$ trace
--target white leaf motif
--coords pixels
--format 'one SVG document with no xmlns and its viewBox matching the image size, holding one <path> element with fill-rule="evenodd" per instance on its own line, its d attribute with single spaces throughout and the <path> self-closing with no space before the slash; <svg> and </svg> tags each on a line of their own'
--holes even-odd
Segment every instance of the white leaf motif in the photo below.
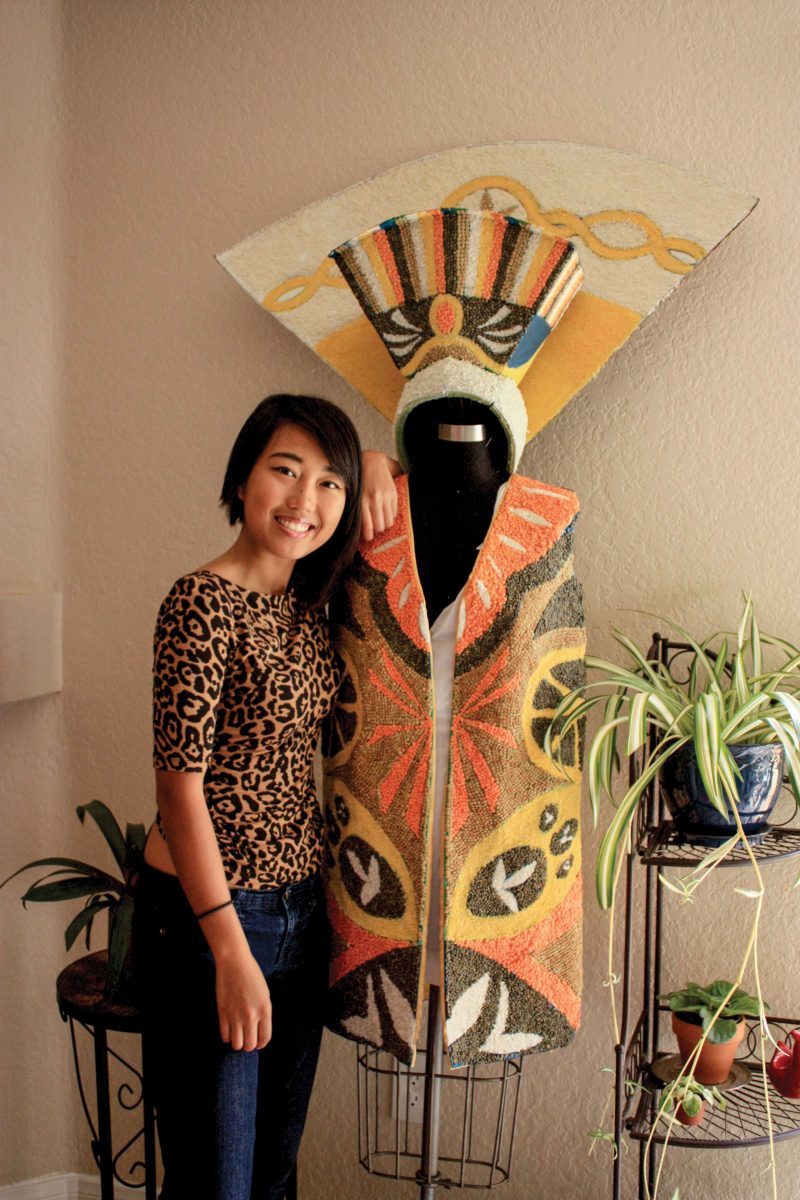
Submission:
<svg viewBox="0 0 800 1200">
<path fill-rule="evenodd" d="M 383 1042 L 380 1024 L 380 1019 L 375 999 L 373 977 L 369 975 L 367 981 L 367 1013 L 364 1017 L 356 1016 L 345 1019 L 342 1023 L 347 1030 L 360 1040 L 367 1041 L 376 1046 L 381 1046 Z"/>
<path fill-rule="evenodd" d="M 542 1040 L 542 1036 L 531 1032 L 505 1032 L 509 1007 L 509 998 L 507 985 L 501 980 L 497 1015 L 491 1031 L 480 1049 L 483 1052 L 506 1056 L 524 1051 L 532 1048 Z"/>
<path fill-rule="evenodd" d="M 496 862 L 492 880 L 492 888 L 510 911 L 515 913 L 519 911 L 518 900 L 512 891 L 528 880 L 536 869 L 536 861 L 527 864 L 511 874 L 507 876 L 504 862 L 501 856 Z"/>
<path fill-rule="evenodd" d="M 407 1000 L 382 967 L 380 968 L 380 977 L 390 1016 L 397 1034 L 406 1045 L 411 1046 L 415 1027 L 415 1017 L 414 1012 Z"/>
<path fill-rule="evenodd" d="M 345 852 L 352 869 L 363 884 L 360 894 L 360 902 L 365 908 L 378 893 L 381 885 L 379 861 L 375 855 L 371 855 L 368 869 L 365 871 L 363 865 L 353 851 L 349 849 Z"/>
<path fill-rule="evenodd" d="M 486 972 L 460 995 L 452 1008 L 451 1013 L 446 1025 L 447 1041 L 451 1046 L 477 1022 L 485 1001 L 490 981 L 490 974 Z"/>
</svg>

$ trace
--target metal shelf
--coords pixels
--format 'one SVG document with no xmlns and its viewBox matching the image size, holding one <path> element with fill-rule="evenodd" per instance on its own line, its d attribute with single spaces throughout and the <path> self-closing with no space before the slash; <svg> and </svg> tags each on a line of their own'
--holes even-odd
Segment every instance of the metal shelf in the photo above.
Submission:
<svg viewBox="0 0 800 1200">
<path fill-rule="evenodd" d="M 748 1023 L 748 1033 L 744 1044 L 744 1056 L 736 1061 L 750 1069 L 750 1078 L 742 1085 L 724 1090 L 725 1109 L 708 1106 L 701 1124 L 690 1128 L 674 1122 L 668 1139 L 670 1146 L 704 1149 L 726 1149 L 767 1144 L 769 1139 L 762 1066 L 755 1053 L 759 1038 L 757 1025 Z M 646 1062 L 639 1071 L 636 1081 L 639 1099 L 634 1116 L 626 1122 L 629 1137 L 638 1141 L 647 1141 L 655 1120 L 657 1124 L 652 1142 L 661 1145 L 666 1141 L 670 1115 L 657 1117 L 660 1089 L 665 1085 L 652 1074 Z M 767 1082 L 774 1142 L 800 1134 L 800 1100 L 789 1100 Z M 777 1040 L 786 1040 L 791 1030 L 800 1026 L 799 1018 L 770 1018 L 769 1023 L 771 1034 Z"/>
<path fill-rule="evenodd" d="M 768 1101 L 774 1141 L 800 1135 L 800 1100 L 787 1100 L 768 1082 L 766 1095 L 761 1056 L 773 1054 L 770 1043 L 762 1048 L 758 1022 L 750 1022 L 738 1062 L 750 1069 L 749 1079 L 737 1070 L 725 1086 L 726 1109 L 710 1106 L 699 1126 L 687 1127 L 657 1113 L 663 1084 L 652 1072 L 650 1063 L 661 1063 L 662 1074 L 676 1065 L 663 1063 L 667 1041 L 662 1035 L 666 1006 L 658 999 L 664 990 L 662 982 L 666 892 L 660 885 L 660 868 L 696 868 L 711 848 L 687 841 L 667 817 L 666 803 L 657 782 L 651 780 L 638 807 L 633 842 L 625 867 L 624 932 L 624 965 L 621 978 L 620 1042 L 615 1046 L 614 1110 L 613 1140 L 618 1150 L 613 1159 L 613 1200 L 622 1200 L 624 1155 L 618 1152 L 625 1137 L 638 1144 L 638 1200 L 652 1195 L 659 1155 L 645 1153 L 648 1139 L 657 1145 L 701 1149 L 718 1149 L 759 1146 L 769 1142 Z M 800 855 L 800 834 L 794 801 L 784 782 L 784 795 L 780 797 L 760 844 L 749 846 L 759 864 Z M 647 658 L 658 660 L 673 672 L 681 653 L 692 648 L 655 635 Z M 776 1040 L 788 1041 L 792 1029 L 800 1028 L 800 1018 L 769 1018 L 770 1031 Z M 746 866 L 750 859 L 747 846 L 738 846 L 716 865 L 725 868 Z M 629 762 L 629 784 L 633 784 L 642 769 L 642 758 L 654 749 L 652 742 Z M 641 894 L 637 894 L 635 880 L 643 875 Z"/>
<path fill-rule="evenodd" d="M 646 865 L 686 867 L 697 865 L 709 852 L 709 847 L 685 841 L 670 820 L 666 820 L 656 827 L 647 827 L 641 831 L 638 843 L 638 854 Z M 782 859 L 800 854 L 800 827 L 768 826 L 761 843 L 751 846 L 754 857 L 760 862 Z M 744 864 L 750 861 L 747 849 L 741 845 L 734 848 L 718 865 L 723 868 Z"/>
</svg>

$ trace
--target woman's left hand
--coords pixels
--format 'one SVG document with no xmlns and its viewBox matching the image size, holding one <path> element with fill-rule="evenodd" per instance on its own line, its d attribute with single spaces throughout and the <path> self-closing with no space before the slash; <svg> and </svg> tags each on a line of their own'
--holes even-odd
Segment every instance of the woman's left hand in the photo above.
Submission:
<svg viewBox="0 0 800 1200">
<path fill-rule="evenodd" d="M 366 449 L 362 454 L 363 481 L 361 510 L 362 522 L 362 535 L 366 541 L 371 541 L 375 534 L 383 532 L 392 526 L 397 516 L 397 493 L 393 479 L 403 472 L 400 464 L 382 452 Z"/>
</svg>

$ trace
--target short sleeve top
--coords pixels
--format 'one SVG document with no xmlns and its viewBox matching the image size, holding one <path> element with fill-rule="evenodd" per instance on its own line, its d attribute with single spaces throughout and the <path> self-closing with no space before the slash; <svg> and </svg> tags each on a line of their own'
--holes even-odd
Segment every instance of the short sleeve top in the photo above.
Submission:
<svg viewBox="0 0 800 1200">
<path fill-rule="evenodd" d="M 320 866 L 323 846 L 322 821 L 314 784 L 314 754 L 321 723 L 329 711 L 339 682 L 338 661 L 330 644 L 325 615 L 304 605 L 291 593 L 271 595 L 250 591 L 205 570 L 179 578 L 160 607 L 154 638 L 154 766 L 160 770 L 203 773 L 203 787 L 230 887 L 270 888 L 304 879 Z"/>
</svg>

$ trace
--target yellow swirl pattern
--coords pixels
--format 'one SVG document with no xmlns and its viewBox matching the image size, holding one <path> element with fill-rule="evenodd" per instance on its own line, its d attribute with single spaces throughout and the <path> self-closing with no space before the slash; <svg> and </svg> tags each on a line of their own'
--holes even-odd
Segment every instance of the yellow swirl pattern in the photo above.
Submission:
<svg viewBox="0 0 800 1200">
<path fill-rule="evenodd" d="M 313 298 L 321 287 L 346 288 L 348 286 L 332 259 L 326 257 L 320 264 L 314 273 L 306 276 L 298 275 L 282 282 L 269 291 L 262 301 L 262 306 L 274 313 L 289 311 L 300 307 Z"/>
<path fill-rule="evenodd" d="M 705 257 L 706 252 L 698 243 L 681 237 L 665 236 L 657 224 L 643 213 L 631 210 L 607 209 L 582 217 L 565 209 L 543 210 L 533 193 L 518 181 L 510 177 L 488 175 L 467 181 L 449 194 L 442 202 L 442 207 L 457 207 L 475 193 L 482 192 L 481 207 L 490 208 L 486 195 L 492 190 L 501 190 L 513 197 L 524 210 L 526 220 L 552 234 L 567 238 L 579 238 L 596 256 L 610 260 L 629 261 L 650 255 L 659 267 L 673 274 L 684 275 L 690 272 L 695 264 Z M 267 293 L 262 302 L 263 307 L 274 313 L 286 312 L 303 306 L 314 297 L 322 287 L 346 288 L 347 284 L 332 259 L 326 257 L 312 274 L 295 276 L 277 285 Z M 628 247 L 615 246 L 603 240 L 595 231 L 595 227 L 609 224 L 632 226 L 640 231 L 643 239 L 640 244 Z M 683 255 L 692 260 L 688 262 L 677 255 Z"/>
<path fill-rule="evenodd" d="M 684 238 L 665 236 L 656 223 L 644 214 L 631 210 L 609 209 L 581 217 L 565 209 L 543 210 L 532 192 L 521 183 L 509 177 L 488 175 L 468 181 L 449 194 L 443 202 L 442 207 L 457 207 L 477 192 L 485 193 L 491 190 L 502 190 L 515 198 L 526 214 L 526 220 L 552 234 L 567 238 L 580 238 L 589 249 L 599 257 L 618 260 L 631 260 L 650 255 L 660 268 L 676 274 L 686 274 L 706 255 L 703 246 Z M 640 245 L 629 247 L 618 247 L 603 241 L 593 230 L 593 226 L 611 223 L 633 226 L 641 231 L 644 239 Z M 693 262 L 683 261 L 677 254 L 687 255 Z"/>
</svg>

